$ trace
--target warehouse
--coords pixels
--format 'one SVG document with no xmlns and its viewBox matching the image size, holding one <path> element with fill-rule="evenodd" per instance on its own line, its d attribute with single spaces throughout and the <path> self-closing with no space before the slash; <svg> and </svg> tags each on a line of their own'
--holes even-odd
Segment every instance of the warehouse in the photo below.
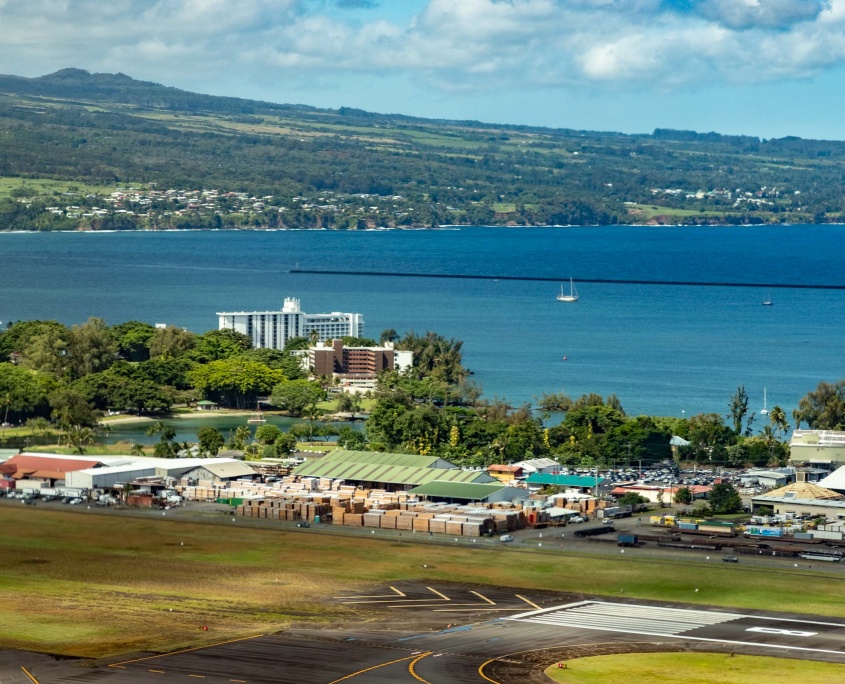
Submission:
<svg viewBox="0 0 845 684">
<path fill-rule="evenodd" d="M 449 469 L 455 469 L 457 466 L 437 456 L 427 456 L 411 454 L 404 454 L 385 452 L 378 452 L 337 449 L 321 458 L 319 463 L 355 463 L 381 465 Z"/>
<path fill-rule="evenodd" d="M 578 490 L 584 493 L 588 493 L 601 487 L 606 479 L 600 477 L 568 475 L 560 475 L 535 473 L 528 476 L 526 482 L 531 490 L 541 489 L 547 486 L 552 486 L 563 487 L 569 489 Z"/>
<path fill-rule="evenodd" d="M 308 461 L 294 470 L 294 475 L 305 478 L 311 477 L 338 480 L 368 488 L 383 489 L 390 491 L 404 491 L 423 484 L 437 480 L 451 482 L 474 483 L 496 483 L 495 479 L 483 471 L 465 471 L 438 457 L 400 454 L 339 450 L 322 458 Z"/>
<path fill-rule="evenodd" d="M 527 494 L 527 489 L 499 484 L 448 482 L 435 480 L 409 490 L 409 494 L 424 497 L 429 500 L 451 503 L 483 503 L 508 502 L 520 497 L 525 498 Z"/>
<path fill-rule="evenodd" d="M 181 477 L 191 482 L 207 481 L 214 482 L 224 482 L 238 480 L 253 480 L 257 475 L 256 471 L 244 462 L 236 460 L 227 460 L 223 462 L 208 462 L 213 459 L 203 459 L 202 463 L 182 473 Z"/>
</svg>

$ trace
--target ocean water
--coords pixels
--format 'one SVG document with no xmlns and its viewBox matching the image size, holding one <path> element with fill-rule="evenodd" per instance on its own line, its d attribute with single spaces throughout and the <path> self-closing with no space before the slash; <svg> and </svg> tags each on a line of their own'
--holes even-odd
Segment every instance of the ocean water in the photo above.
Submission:
<svg viewBox="0 0 845 684">
<path fill-rule="evenodd" d="M 790 409 L 821 380 L 834 381 L 845 376 L 845 290 L 772 289 L 773 307 L 760 306 L 768 291 L 754 288 L 597 284 L 577 280 L 595 278 L 845 285 L 845 226 L 768 226 L 764 227 L 700 227 L 466 228 L 425 231 L 330 232 L 326 231 L 0 234 L 0 321 L 53 318 L 72 325 L 95 315 L 114 323 L 132 319 L 180 325 L 199 332 L 217 327 L 216 311 L 280 309 L 284 296 L 300 297 L 305 312 L 348 311 L 364 313 L 367 334 L 377 338 L 382 329 L 433 331 L 463 340 L 465 361 L 487 397 L 501 397 L 516 405 L 548 392 L 618 394 L 628 414 L 692 415 L 699 412 L 726 413 L 730 395 L 743 384 L 751 396 L 751 410 L 762 408 L 764 386 L 769 402 Z M 299 274 L 287 272 L 295 268 L 430 273 L 458 273 L 575 278 L 581 300 L 571 305 L 557 302 L 558 283 Z"/>
</svg>

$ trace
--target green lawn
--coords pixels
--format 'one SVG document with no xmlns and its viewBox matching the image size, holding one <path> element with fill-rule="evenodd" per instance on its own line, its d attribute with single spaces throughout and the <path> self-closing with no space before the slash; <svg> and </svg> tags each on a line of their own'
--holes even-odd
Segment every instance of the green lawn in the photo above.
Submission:
<svg viewBox="0 0 845 684">
<path fill-rule="evenodd" d="M 765 608 L 845 618 L 845 604 L 841 601 L 843 577 L 838 572 L 775 570 L 660 559 L 641 559 L 518 549 L 435 546 L 348 535 L 252 528 L 227 519 L 217 524 L 175 521 L 170 517 L 134 517 L 2 504 L 4 534 L 0 535 L 0 605 L 23 623 L 36 622 L 44 629 L 0 630 L 0 646 L 91 657 L 141 650 L 172 649 L 205 637 L 218 640 L 285 628 L 292 623 L 356 619 L 356 614 L 330 600 L 344 591 L 363 591 L 398 580 L 451 581 L 611 596 L 663 600 L 748 609 Z M 197 634 L 201 624 L 209 625 L 210 634 Z"/>
<path fill-rule="evenodd" d="M 567 661 L 565 670 L 554 665 L 545 672 L 555 682 L 570 684 L 608 684 L 628 681 L 667 684 L 795 684 L 831 684 L 845 680 L 845 665 L 770 657 L 685 652 L 616 655 L 583 658 Z"/>
</svg>

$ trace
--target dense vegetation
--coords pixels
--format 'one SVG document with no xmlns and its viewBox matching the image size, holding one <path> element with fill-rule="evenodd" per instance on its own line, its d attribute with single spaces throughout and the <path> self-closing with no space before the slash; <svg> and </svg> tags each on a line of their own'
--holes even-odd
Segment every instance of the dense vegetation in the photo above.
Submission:
<svg viewBox="0 0 845 684">
<path fill-rule="evenodd" d="M 0 229 L 252 227 L 278 226 L 348 228 L 379 226 L 428 226 L 453 223 L 531 225 L 565 224 L 822 222 L 841 220 L 845 143 L 787 138 L 775 140 L 664 130 L 645 136 L 419 119 L 344 108 L 332 110 L 199 95 L 115 75 L 68 69 L 41 78 L 0 77 L 0 177 L 10 182 L 0 203 Z M 116 187 L 181 193 L 211 188 L 221 193 L 214 207 L 150 196 L 96 213 Z M 37 182 L 46 179 L 77 183 L 75 191 L 53 192 Z M 242 193 L 242 203 L 232 206 L 234 193 Z"/>
<path fill-rule="evenodd" d="M 36 433 L 58 428 L 70 446 L 82 451 L 95 441 L 98 420 L 105 411 L 127 411 L 153 417 L 169 413 L 173 407 L 208 398 L 227 408 L 254 409 L 259 399 L 291 416 L 307 419 L 284 433 L 272 425 L 263 425 L 254 435 L 246 424 L 230 435 L 228 446 L 265 454 L 289 453 L 298 439 L 335 436 L 343 447 L 438 455 L 461 464 L 509 463 L 536 456 L 551 456 L 565 464 L 582 466 L 654 463 L 677 456 L 685 460 L 732 466 L 784 463 L 789 451 L 783 441 L 790 427 L 782 408 L 774 406 L 760 434 L 753 434 L 754 415 L 748 413 L 748 396 L 741 386 L 729 402 L 727 424 L 720 414 L 701 414 L 687 419 L 626 415 L 619 398 L 589 394 L 574 400 L 562 394 L 542 396 L 535 411 L 529 404 L 515 409 L 502 400 L 485 400 L 462 364 L 461 342 L 432 333 L 398 335 L 395 330 L 384 330 L 379 339 L 414 352 L 414 367 L 405 372 L 386 371 L 379 376 L 365 432 L 315 423 L 329 411 L 322 403 L 335 383 L 331 377 L 308 379 L 293 351 L 307 348 L 314 340 L 295 338 L 284 351 L 251 348 L 248 338 L 231 330 L 214 330 L 198 335 L 177 327 L 157 328 L 137 320 L 110 326 L 94 318 L 70 328 L 54 321 L 14 322 L 0 333 L 0 412 L 2 423 L 26 424 Z M 814 426 L 831 427 L 827 418 L 841 420 L 841 397 L 824 384 L 801 400 L 801 419 Z M 182 446 L 174 444 L 174 431 L 161 422 L 151 425 L 148 434 L 159 436 L 155 454 L 173 457 Z M 225 441 L 214 428 L 203 429 L 197 440 L 203 453 L 217 453 Z M 361 412 L 361 396 L 338 394 L 333 412 Z M 563 421 L 549 428 L 543 423 L 551 411 L 564 411 Z M 669 440 L 675 435 L 690 442 L 673 453 Z M 374 339 L 344 338 L 345 344 L 374 344 Z"/>
</svg>

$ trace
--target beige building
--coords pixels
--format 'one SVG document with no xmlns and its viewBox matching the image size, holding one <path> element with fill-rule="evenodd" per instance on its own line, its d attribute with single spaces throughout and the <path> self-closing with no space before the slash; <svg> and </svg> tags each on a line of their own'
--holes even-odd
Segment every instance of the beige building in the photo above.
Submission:
<svg viewBox="0 0 845 684">
<path fill-rule="evenodd" d="M 794 430 L 790 444 L 790 464 L 815 464 L 835 468 L 845 464 L 845 431 Z"/>
<path fill-rule="evenodd" d="M 762 506 L 770 507 L 776 515 L 792 514 L 798 516 L 820 516 L 830 519 L 845 519 L 845 496 L 836 492 L 808 482 L 797 482 L 753 498 L 751 507 L 755 510 Z"/>
</svg>

